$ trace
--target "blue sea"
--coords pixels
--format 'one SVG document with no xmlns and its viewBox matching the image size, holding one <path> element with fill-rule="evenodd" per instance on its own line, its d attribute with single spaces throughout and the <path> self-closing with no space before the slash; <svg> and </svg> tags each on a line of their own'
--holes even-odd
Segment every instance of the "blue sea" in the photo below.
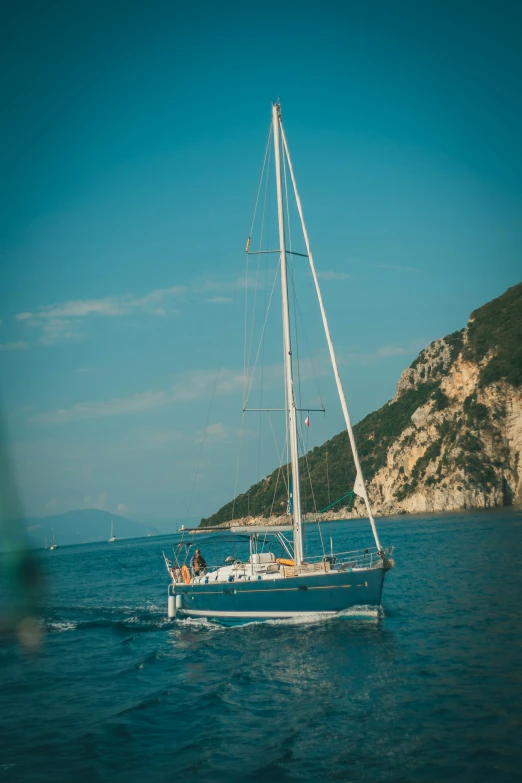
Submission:
<svg viewBox="0 0 522 783">
<path fill-rule="evenodd" d="M 39 653 L 29 654 L 5 637 L 0 645 L 0 781 L 271 781 L 460 781 L 496 783 L 520 779 L 522 764 L 522 513 L 509 510 L 379 520 L 382 543 L 395 546 L 396 568 L 386 575 L 381 616 L 364 619 L 315 619 L 305 622 L 280 621 L 227 628 L 191 620 L 167 621 L 167 577 L 161 551 L 171 552 L 168 536 L 61 548 L 40 555 L 48 586 L 41 623 L 46 633 Z M 340 530 L 344 545 L 367 534 L 367 521 L 324 525 L 326 539 Z"/>
</svg>

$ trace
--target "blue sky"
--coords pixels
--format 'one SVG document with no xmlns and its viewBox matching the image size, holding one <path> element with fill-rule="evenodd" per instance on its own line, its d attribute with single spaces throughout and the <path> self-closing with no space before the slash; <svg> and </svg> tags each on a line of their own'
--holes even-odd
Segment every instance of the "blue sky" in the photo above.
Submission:
<svg viewBox="0 0 522 783">
<path fill-rule="evenodd" d="M 222 345 L 226 335 L 221 372 L 190 514 L 207 516 L 230 498 L 234 489 L 241 406 L 243 302 L 244 244 L 248 234 L 273 99 L 279 96 L 312 243 L 353 419 L 357 420 L 392 397 L 400 371 L 432 340 L 464 326 L 470 311 L 521 280 L 522 198 L 520 7 L 515 3 L 271 3 L 99 3 L 18 3 L 3 22 L 1 168 L 0 264 L 0 391 L 11 450 L 26 513 L 40 514 L 93 505 L 134 516 L 185 516 Z M 278 464 L 273 446 L 258 451 L 256 423 L 248 430 L 249 467 L 240 466 L 240 490 Z M 328 406 L 327 425 L 313 417 L 309 446 L 342 429 L 329 378 L 320 376 Z M 275 400 L 281 347 L 273 322 L 266 356 Z M 314 361 L 322 366 L 324 348 L 317 340 L 312 301 L 303 302 Z M 304 383 L 307 405 L 314 399 L 314 383 Z"/>
</svg>

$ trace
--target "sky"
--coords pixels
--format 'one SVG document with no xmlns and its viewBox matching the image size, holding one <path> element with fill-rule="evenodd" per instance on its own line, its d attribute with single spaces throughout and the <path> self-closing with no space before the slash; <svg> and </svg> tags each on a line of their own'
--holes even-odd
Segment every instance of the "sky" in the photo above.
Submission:
<svg viewBox="0 0 522 783">
<path fill-rule="evenodd" d="M 471 311 L 522 279 L 521 8 L 515 2 L 220 2 L 22 2 L 4 8 L 0 47 L 3 120 L 0 131 L 0 399 L 9 448 L 26 515 L 42 515 L 91 506 L 137 518 L 207 516 L 277 466 L 279 458 L 266 418 L 248 418 L 237 471 L 244 374 L 245 241 L 249 233 L 273 101 L 278 96 L 352 419 L 356 421 L 391 398 L 400 373 L 429 342 L 464 326 Z M 306 445 L 314 446 L 342 429 L 306 268 L 296 262 L 303 297 L 300 306 L 308 351 L 302 362 L 303 403 L 313 407 L 322 394 L 328 415 L 312 414 Z M 276 287 L 263 352 L 264 398 L 257 374 L 252 398 L 281 404 L 280 296 Z M 277 265 L 275 255 L 262 260 L 252 343 L 255 349 Z M 275 441 L 281 450 L 281 420 L 274 414 Z M 257 278 L 256 259 L 251 255 L 249 281 Z M 277 239 L 273 217 L 265 237 Z"/>
</svg>

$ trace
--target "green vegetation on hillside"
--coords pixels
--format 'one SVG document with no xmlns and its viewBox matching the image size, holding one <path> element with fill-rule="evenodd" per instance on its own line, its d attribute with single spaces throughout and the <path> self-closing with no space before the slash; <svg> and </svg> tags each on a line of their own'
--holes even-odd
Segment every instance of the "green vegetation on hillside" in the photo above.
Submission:
<svg viewBox="0 0 522 783">
<path fill-rule="evenodd" d="M 449 345 L 450 349 L 450 363 L 454 363 L 457 358 L 461 352 L 463 347 L 463 341 L 464 329 L 462 329 L 452 333 L 444 338 L 445 342 Z"/>
<path fill-rule="evenodd" d="M 468 342 L 464 352 L 464 359 L 477 363 L 484 359 L 491 351 L 493 355 L 489 362 L 482 368 L 480 375 L 480 386 L 483 387 L 489 384 L 503 379 L 517 387 L 522 385 L 522 283 L 509 289 L 501 296 L 487 303 L 473 312 L 468 325 Z"/>
<path fill-rule="evenodd" d="M 303 512 L 308 513 L 321 510 L 353 488 L 355 477 L 355 469 L 349 445 L 347 433 L 343 431 L 320 447 L 316 447 L 300 460 Z M 353 428 L 359 451 L 362 470 L 367 481 L 371 480 L 375 474 L 385 463 L 388 448 L 411 422 L 411 416 L 418 407 L 424 404 L 438 385 L 434 383 L 425 383 L 414 389 L 409 389 L 397 400 L 368 415 Z M 252 486 L 250 490 L 224 506 L 215 514 L 200 523 L 204 526 L 212 526 L 247 516 L 269 516 L 273 513 L 282 514 L 286 509 L 287 500 L 286 479 L 287 467 L 277 470 L 267 478 Z"/>
</svg>

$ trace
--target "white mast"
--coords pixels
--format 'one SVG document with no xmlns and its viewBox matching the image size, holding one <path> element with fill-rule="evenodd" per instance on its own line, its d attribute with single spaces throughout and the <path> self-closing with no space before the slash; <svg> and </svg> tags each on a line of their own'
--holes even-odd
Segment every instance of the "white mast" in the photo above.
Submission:
<svg viewBox="0 0 522 783">
<path fill-rule="evenodd" d="M 323 301 L 310 246 L 299 196 L 286 138 L 281 121 L 281 131 L 283 147 L 288 163 L 304 238 L 312 274 L 317 294 L 331 361 L 335 379 L 353 455 L 356 471 L 356 478 L 354 488 L 354 492 L 363 498 L 371 525 L 377 549 L 382 550 L 379 540 L 364 481 L 358 455 L 349 414 L 340 376 Z"/>
<path fill-rule="evenodd" d="M 274 141 L 279 234 L 282 294 L 283 343 L 284 349 L 284 366 L 286 397 L 288 408 L 288 420 L 292 470 L 293 497 L 294 558 L 296 566 L 300 566 L 303 560 L 302 526 L 297 431 L 297 414 L 294 394 L 288 293 L 287 268 L 281 170 L 280 149 L 280 137 L 279 128 L 281 121 L 279 103 L 274 103 L 272 109 L 272 118 Z"/>
</svg>

